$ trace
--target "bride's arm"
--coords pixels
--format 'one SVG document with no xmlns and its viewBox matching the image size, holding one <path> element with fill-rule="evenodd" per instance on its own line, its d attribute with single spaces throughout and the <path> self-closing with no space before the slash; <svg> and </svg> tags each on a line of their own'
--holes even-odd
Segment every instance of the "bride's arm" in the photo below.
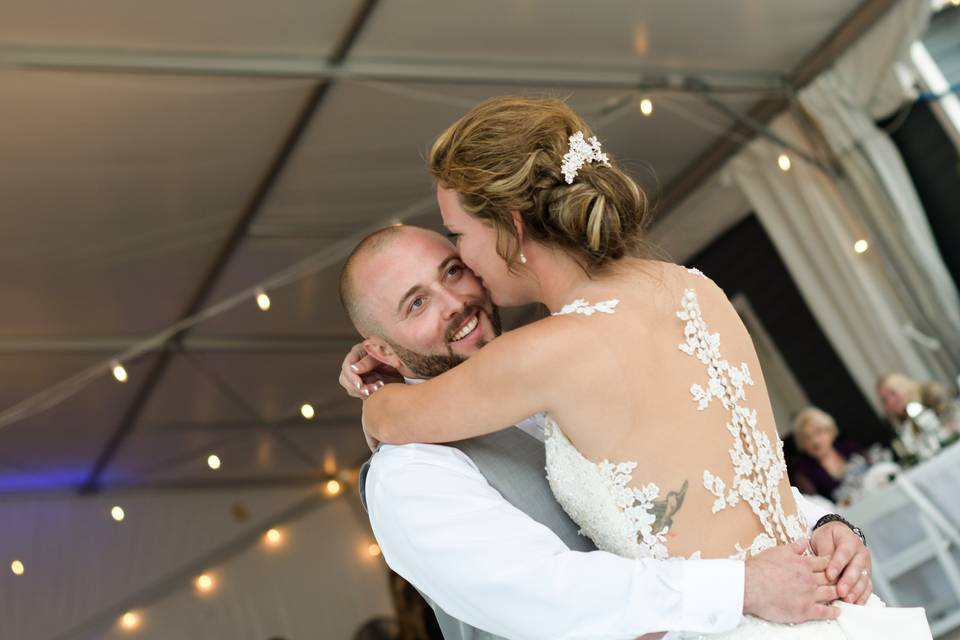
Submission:
<svg viewBox="0 0 960 640">
<path fill-rule="evenodd" d="M 558 378 L 571 358 L 573 337 L 567 329 L 573 324 L 558 318 L 548 318 L 500 336 L 463 363 L 435 378 L 418 385 L 388 384 L 363 403 L 363 425 L 368 434 L 381 442 L 392 444 L 450 442 L 486 434 L 506 428 L 538 412 L 550 410 L 553 396 L 557 393 Z"/>
</svg>

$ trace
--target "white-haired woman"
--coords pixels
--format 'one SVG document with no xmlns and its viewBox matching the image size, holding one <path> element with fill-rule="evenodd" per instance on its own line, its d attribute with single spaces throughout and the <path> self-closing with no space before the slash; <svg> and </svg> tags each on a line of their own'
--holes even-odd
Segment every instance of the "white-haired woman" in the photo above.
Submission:
<svg viewBox="0 0 960 640">
<path fill-rule="evenodd" d="M 834 492 L 842 483 L 847 471 L 847 462 L 852 455 L 862 450 L 854 443 L 842 439 L 838 440 L 839 431 L 835 421 L 831 415 L 816 407 L 809 407 L 799 412 L 794 421 L 794 440 L 800 453 L 793 462 L 790 469 L 795 485 L 801 492 L 812 495 L 817 494 L 832 500 Z"/>
</svg>

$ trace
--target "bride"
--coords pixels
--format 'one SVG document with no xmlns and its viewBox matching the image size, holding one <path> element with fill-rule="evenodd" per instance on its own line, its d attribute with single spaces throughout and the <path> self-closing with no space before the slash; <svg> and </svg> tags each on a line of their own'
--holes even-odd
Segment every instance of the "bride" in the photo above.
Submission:
<svg viewBox="0 0 960 640">
<path fill-rule="evenodd" d="M 560 100 L 504 97 L 482 102 L 444 132 L 433 145 L 429 160 L 443 220 L 465 263 L 483 280 L 497 306 L 545 303 L 552 316 L 499 337 L 464 363 L 421 385 L 387 385 L 364 403 L 364 428 L 371 437 L 391 444 L 456 441 L 508 427 L 537 412 L 544 415 L 548 480 L 560 504 L 600 549 L 635 558 L 747 558 L 767 548 L 800 541 L 807 533 L 788 483 L 782 449 L 759 363 L 751 339 L 723 291 L 700 272 L 653 259 L 643 239 L 650 212 L 645 193 L 607 157 L 583 120 Z M 847 638 L 841 624 L 829 619 L 796 626 L 774 624 L 748 617 L 736 630 L 719 638 Z M 469 341 L 479 320 L 472 316 L 449 338 Z M 409 312 L 417 313 L 418 300 L 413 298 Z"/>
</svg>

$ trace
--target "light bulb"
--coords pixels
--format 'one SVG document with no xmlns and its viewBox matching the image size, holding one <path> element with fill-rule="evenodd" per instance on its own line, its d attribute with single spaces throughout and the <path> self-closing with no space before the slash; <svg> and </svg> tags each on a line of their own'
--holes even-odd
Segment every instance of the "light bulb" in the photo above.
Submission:
<svg viewBox="0 0 960 640">
<path fill-rule="evenodd" d="M 119 506 L 114 506 L 111 510 L 111 515 L 114 520 L 118 522 L 123 521 L 125 517 L 125 513 L 123 509 Z"/>
<path fill-rule="evenodd" d="M 854 249 L 856 253 L 861 254 L 867 251 L 869 247 L 869 243 L 865 240 L 861 239 L 861 240 L 856 241 L 854 245 Z"/>
<path fill-rule="evenodd" d="M 196 588 L 202 593 L 208 593 L 214 588 L 215 584 L 213 577 L 205 573 L 197 577 L 195 583 Z"/>
<path fill-rule="evenodd" d="M 333 450 L 329 448 L 324 450 L 323 461 L 323 470 L 326 475 L 333 476 L 337 473 L 337 463 L 335 454 Z"/>
<path fill-rule="evenodd" d="M 780 154 L 778 157 L 778 165 L 781 170 L 785 172 L 790 170 L 792 165 L 789 156 L 785 154 Z"/>
<path fill-rule="evenodd" d="M 308 420 L 313 418 L 315 415 L 315 411 L 313 406 L 307 403 L 306 403 L 301 406 L 301 413 L 304 418 Z"/>
<path fill-rule="evenodd" d="M 338 480 L 332 479 L 326 482 L 324 488 L 327 495 L 332 496 L 337 496 L 342 490 L 342 485 Z"/>
<path fill-rule="evenodd" d="M 221 466 L 221 461 L 219 457 L 214 454 L 210 454 L 212 455 L 208 456 L 207 463 L 211 470 L 218 470 Z"/>
<path fill-rule="evenodd" d="M 127 612 L 121 617 L 120 624 L 126 630 L 133 630 L 139 627 L 141 622 L 140 615 L 135 612 Z"/>
<path fill-rule="evenodd" d="M 372 557 L 376 557 L 381 554 L 381 550 L 379 546 L 375 543 L 371 543 L 367 548 L 368 554 Z"/>
<path fill-rule="evenodd" d="M 19 560 L 14 560 L 11 564 L 11 570 L 15 575 L 20 576 L 24 574 L 25 568 L 23 563 Z"/>
<path fill-rule="evenodd" d="M 645 98 L 640 101 L 640 112 L 645 116 L 650 116 L 653 111 L 653 105 L 650 99 Z"/>
<path fill-rule="evenodd" d="M 282 541 L 282 535 L 280 531 L 276 528 L 272 528 L 266 532 L 265 537 L 266 542 L 271 546 L 275 546 L 279 545 Z"/>
<path fill-rule="evenodd" d="M 112 371 L 113 375 L 117 381 L 123 383 L 127 381 L 128 375 L 126 370 L 123 365 L 117 362 L 113 364 Z"/>
<path fill-rule="evenodd" d="M 263 311 L 268 311 L 271 305 L 271 301 L 269 297 L 265 292 L 261 290 L 257 293 L 256 300 L 258 307 Z"/>
</svg>

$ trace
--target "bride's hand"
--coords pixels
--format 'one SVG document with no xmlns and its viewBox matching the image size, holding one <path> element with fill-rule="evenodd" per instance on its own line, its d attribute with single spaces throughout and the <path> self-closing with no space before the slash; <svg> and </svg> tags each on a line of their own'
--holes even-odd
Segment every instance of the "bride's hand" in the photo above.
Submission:
<svg viewBox="0 0 960 640">
<path fill-rule="evenodd" d="M 355 398 L 364 399 L 388 383 L 397 382 L 403 382 L 403 377 L 398 371 L 381 363 L 366 353 L 362 342 L 352 347 L 342 362 L 339 383 L 350 396 Z"/>
<path fill-rule="evenodd" d="M 830 522 L 815 530 L 811 538 L 811 547 L 818 557 L 829 558 L 829 564 L 826 570 L 826 575 L 829 580 L 837 585 L 838 596 L 846 602 L 864 605 L 872 593 L 872 561 L 869 551 L 860 538 L 846 525 L 840 522 Z"/>
</svg>

